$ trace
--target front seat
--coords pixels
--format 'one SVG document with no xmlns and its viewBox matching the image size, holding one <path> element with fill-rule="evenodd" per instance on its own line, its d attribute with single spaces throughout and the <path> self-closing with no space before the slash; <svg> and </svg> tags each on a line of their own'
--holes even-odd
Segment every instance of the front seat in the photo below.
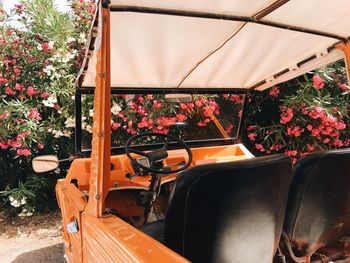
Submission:
<svg viewBox="0 0 350 263">
<path fill-rule="evenodd" d="M 169 208 L 165 221 L 164 238 L 165 245 L 191 261 L 203 263 L 208 262 L 235 262 L 239 263 L 248 262 L 271 263 L 277 247 L 282 229 L 292 168 L 291 159 L 284 155 L 270 156 L 226 163 L 220 163 L 197 166 L 182 173 L 176 180 L 170 201 Z"/>
<path fill-rule="evenodd" d="M 324 251 L 330 250 L 328 247 L 335 245 L 345 237 L 350 237 L 350 149 L 342 149 L 323 152 L 314 153 L 300 159 L 297 163 L 294 170 L 293 175 L 288 202 L 284 228 L 284 240 L 289 250 L 289 254 L 296 261 L 304 258 L 305 262 L 310 262 L 311 256 L 317 252 L 317 255 L 327 259 L 327 251 L 323 256 L 322 247 Z M 327 261 L 331 260 L 337 254 L 332 247 L 332 252 Z M 342 245 L 339 252 L 343 251 Z"/>
</svg>

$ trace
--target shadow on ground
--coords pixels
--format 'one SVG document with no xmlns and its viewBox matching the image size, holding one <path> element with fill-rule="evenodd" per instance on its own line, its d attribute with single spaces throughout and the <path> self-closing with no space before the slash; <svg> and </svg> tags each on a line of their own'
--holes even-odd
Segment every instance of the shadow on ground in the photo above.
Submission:
<svg viewBox="0 0 350 263">
<path fill-rule="evenodd" d="M 16 257 L 17 258 L 10 263 L 60 263 L 64 262 L 63 259 L 63 243 L 51 246 L 50 246 L 24 253 Z"/>
</svg>

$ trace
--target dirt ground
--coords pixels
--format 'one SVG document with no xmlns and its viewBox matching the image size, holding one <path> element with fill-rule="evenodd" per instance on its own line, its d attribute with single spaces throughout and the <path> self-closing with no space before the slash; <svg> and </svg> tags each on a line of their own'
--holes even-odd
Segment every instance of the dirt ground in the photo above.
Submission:
<svg viewBox="0 0 350 263">
<path fill-rule="evenodd" d="M 31 217 L 22 219 L 18 218 L 11 219 L 0 213 L 0 262 L 3 263 L 45 263 L 59 263 L 63 262 L 63 249 L 62 244 L 63 240 L 61 232 L 62 228 L 61 217 L 59 212 L 54 212 L 45 214 L 35 215 Z"/>
</svg>

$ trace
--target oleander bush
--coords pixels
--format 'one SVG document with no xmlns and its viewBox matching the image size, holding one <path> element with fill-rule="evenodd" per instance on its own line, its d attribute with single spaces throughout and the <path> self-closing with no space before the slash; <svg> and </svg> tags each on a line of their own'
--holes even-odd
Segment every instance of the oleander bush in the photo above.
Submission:
<svg viewBox="0 0 350 263">
<path fill-rule="evenodd" d="M 72 98 L 74 92 L 76 76 L 85 52 L 86 38 L 95 9 L 94 3 L 89 1 L 74 0 L 70 1 L 71 9 L 65 13 L 57 11 L 52 0 L 21 0 L 9 14 L 1 9 L 0 42 L 0 187 L 1 195 L 0 200 L 1 208 L 22 216 L 30 216 L 34 210 L 44 210 L 55 205 L 53 189 L 54 184 L 59 175 L 59 170 L 52 174 L 34 174 L 31 168 L 31 160 L 33 156 L 40 154 L 57 154 L 61 159 L 73 152 L 72 136 L 73 130 L 67 123 L 74 113 L 74 102 Z"/>
<path fill-rule="evenodd" d="M 350 90 L 346 84 L 346 73 L 344 64 L 339 62 L 280 85 L 260 94 L 256 94 L 252 98 L 248 119 L 249 120 L 245 141 L 257 155 L 271 154 L 284 152 L 292 157 L 294 161 L 303 156 L 311 152 L 346 147 L 350 146 L 349 121 Z"/>
</svg>

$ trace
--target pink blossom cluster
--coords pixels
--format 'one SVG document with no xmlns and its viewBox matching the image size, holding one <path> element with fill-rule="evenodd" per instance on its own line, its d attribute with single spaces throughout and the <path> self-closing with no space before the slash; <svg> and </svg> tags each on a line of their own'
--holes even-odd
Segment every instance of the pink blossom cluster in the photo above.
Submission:
<svg viewBox="0 0 350 263">
<path fill-rule="evenodd" d="M 278 87 L 274 87 L 269 91 L 269 95 L 276 98 L 279 96 L 280 91 Z"/>
</svg>

